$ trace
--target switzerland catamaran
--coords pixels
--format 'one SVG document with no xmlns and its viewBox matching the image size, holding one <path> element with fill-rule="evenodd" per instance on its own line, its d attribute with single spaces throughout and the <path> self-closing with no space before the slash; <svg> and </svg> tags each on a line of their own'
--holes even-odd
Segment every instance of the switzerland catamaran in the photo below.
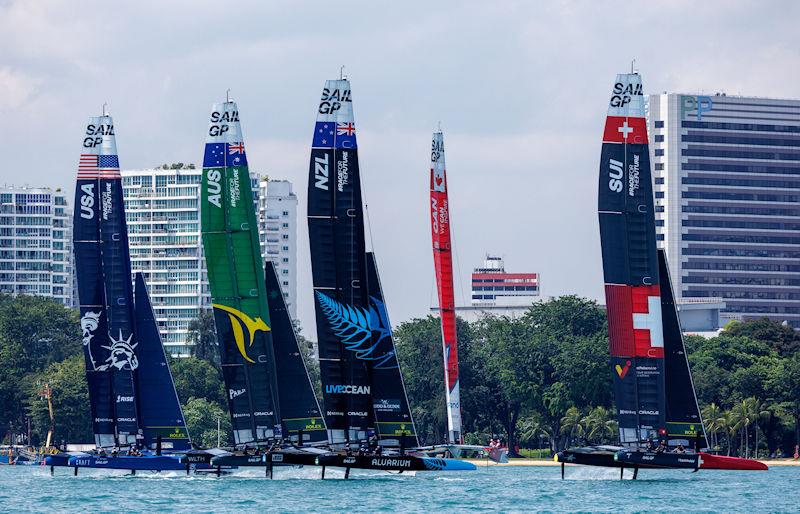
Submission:
<svg viewBox="0 0 800 514">
<path fill-rule="evenodd" d="M 183 459 L 187 462 L 210 463 L 219 471 L 224 466 L 265 466 L 270 477 L 273 464 L 314 464 L 320 451 L 314 447 L 327 441 L 326 428 L 303 361 L 272 262 L 264 270 L 247 160 L 236 103 L 227 101 L 213 106 L 205 149 L 202 182 L 202 236 L 212 298 L 223 373 L 234 434 L 235 451 L 209 450 L 192 451 Z"/>
<path fill-rule="evenodd" d="M 473 465 L 462 461 L 424 457 L 414 451 L 419 445 L 397 358 L 374 255 L 366 250 L 356 134 L 349 80 L 343 79 L 326 81 L 318 108 L 310 160 L 308 192 L 308 219 L 320 365 L 326 420 L 332 452 L 319 458 L 319 465 L 346 468 L 346 477 L 351 468 L 404 471 L 413 470 L 475 469 Z"/>
<path fill-rule="evenodd" d="M 176 455 L 190 448 L 191 444 L 143 277 L 136 274 L 135 298 L 131 278 L 131 268 L 120 173 L 112 118 L 104 113 L 101 117 L 91 117 L 86 127 L 78 169 L 73 234 L 84 353 L 96 449 L 93 453 L 58 454 L 47 457 L 46 465 L 66 465 L 80 467 L 139 470 L 183 469 Z"/>
<path fill-rule="evenodd" d="M 703 451 L 708 445 L 693 386 L 664 252 L 656 249 L 654 210 L 647 130 L 641 80 L 637 73 L 618 75 L 612 90 L 604 132 L 601 158 L 598 205 L 607 309 L 612 373 L 619 428 L 620 446 L 606 446 L 571 448 L 555 455 L 564 475 L 564 463 L 619 467 L 621 475 L 625 467 L 633 469 L 635 479 L 639 468 L 677 468 L 694 469 L 762 470 L 768 467 L 758 461 L 709 454 Z"/>
</svg>

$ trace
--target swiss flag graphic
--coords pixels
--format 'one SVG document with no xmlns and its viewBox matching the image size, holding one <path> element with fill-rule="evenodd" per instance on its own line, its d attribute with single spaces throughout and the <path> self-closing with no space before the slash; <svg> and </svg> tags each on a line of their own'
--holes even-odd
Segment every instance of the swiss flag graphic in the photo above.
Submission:
<svg viewBox="0 0 800 514">
<path fill-rule="evenodd" d="M 644 286 L 612 285 L 605 285 L 609 326 L 609 342 L 612 355 L 622 357 L 641 357 L 664 358 L 664 348 L 660 290 L 659 286 Z"/>
<path fill-rule="evenodd" d="M 645 118 L 635 117 L 607 116 L 606 121 L 603 138 L 603 142 L 641 144 L 648 144 L 647 130 Z"/>
</svg>

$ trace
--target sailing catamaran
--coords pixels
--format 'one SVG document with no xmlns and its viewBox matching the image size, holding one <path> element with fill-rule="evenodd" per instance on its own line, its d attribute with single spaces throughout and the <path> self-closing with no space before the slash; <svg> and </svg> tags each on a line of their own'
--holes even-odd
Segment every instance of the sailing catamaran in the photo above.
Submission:
<svg viewBox="0 0 800 514">
<path fill-rule="evenodd" d="M 366 252 L 361 188 L 351 90 L 349 79 L 327 80 L 319 103 L 311 150 L 308 191 L 308 220 L 321 377 L 324 390 L 325 416 L 334 453 L 319 457 L 319 465 L 349 468 L 395 470 L 474 469 L 474 465 L 461 461 L 429 458 L 408 454 L 406 450 L 418 447 L 418 441 L 397 358 L 374 255 Z M 351 450 L 352 444 L 360 448 L 357 453 Z"/>
<path fill-rule="evenodd" d="M 571 448 L 557 454 L 555 460 L 562 463 L 562 479 L 564 475 L 564 463 L 619 467 L 622 473 L 625 467 L 634 468 L 634 479 L 640 468 L 664 468 L 762 470 L 768 467 L 757 461 L 709 454 L 702 451 L 708 445 L 693 386 L 664 252 L 656 249 L 654 206 L 644 100 L 639 73 L 618 75 L 612 90 L 604 132 L 601 158 L 598 203 L 614 394 L 619 425 L 620 446 Z"/>
<path fill-rule="evenodd" d="M 269 263 L 265 277 L 246 155 L 240 124 L 238 107 L 235 102 L 227 101 L 213 106 L 205 148 L 202 182 L 202 236 L 212 298 L 224 379 L 234 431 L 234 452 L 206 451 L 192 452 L 184 458 L 188 462 L 211 462 L 218 470 L 222 466 L 267 466 L 269 473 L 273 462 L 284 464 L 314 464 L 317 454 L 310 448 L 300 451 L 292 450 L 291 443 L 301 446 L 328 442 L 326 428 L 303 361 L 273 266 Z"/>
<path fill-rule="evenodd" d="M 143 470 L 183 469 L 172 453 L 188 450 L 191 444 L 143 277 L 137 273 L 135 295 L 131 279 L 131 268 L 120 173 L 112 118 L 104 113 L 101 117 L 91 117 L 86 127 L 78 169 L 73 236 L 83 344 L 96 450 L 90 454 L 58 454 L 47 458 L 46 464 L 79 467 Z"/>
</svg>

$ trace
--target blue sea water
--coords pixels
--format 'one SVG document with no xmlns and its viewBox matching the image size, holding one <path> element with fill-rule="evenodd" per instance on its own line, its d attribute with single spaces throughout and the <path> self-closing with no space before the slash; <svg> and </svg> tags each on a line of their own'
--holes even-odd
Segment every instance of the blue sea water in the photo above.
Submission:
<svg viewBox="0 0 800 514">
<path fill-rule="evenodd" d="M 473 472 L 419 473 L 415 476 L 382 474 L 353 474 L 350 480 L 342 480 L 343 474 L 329 470 L 334 479 L 319 481 L 319 468 L 277 469 L 275 480 L 268 480 L 256 468 L 221 477 L 184 476 L 180 473 L 138 473 L 135 477 L 119 472 L 83 469 L 76 478 L 70 469 L 58 468 L 52 478 L 45 467 L 0 466 L 0 512 L 19 511 L 54 512 L 237 512 L 479 512 L 585 511 L 600 512 L 797 512 L 800 508 L 800 468 L 776 467 L 766 472 L 680 471 L 641 471 L 638 480 L 620 480 L 617 470 L 581 467 L 568 468 L 566 478 L 562 482 L 558 467 L 482 467 Z"/>
</svg>

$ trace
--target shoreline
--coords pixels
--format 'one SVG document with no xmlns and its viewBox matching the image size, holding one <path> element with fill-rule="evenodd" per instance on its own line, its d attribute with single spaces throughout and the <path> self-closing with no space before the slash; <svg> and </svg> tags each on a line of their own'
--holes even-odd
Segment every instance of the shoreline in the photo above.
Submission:
<svg viewBox="0 0 800 514">
<path fill-rule="evenodd" d="M 496 463 L 487 459 L 465 459 L 466 461 L 474 464 L 479 467 L 556 467 L 562 464 L 549 459 L 511 458 L 510 458 L 508 463 Z M 770 467 L 800 467 L 800 461 L 789 459 L 771 460 L 768 459 L 759 461 Z M 573 464 L 566 464 L 569 466 L 576 466 Z"/>
</svg>

